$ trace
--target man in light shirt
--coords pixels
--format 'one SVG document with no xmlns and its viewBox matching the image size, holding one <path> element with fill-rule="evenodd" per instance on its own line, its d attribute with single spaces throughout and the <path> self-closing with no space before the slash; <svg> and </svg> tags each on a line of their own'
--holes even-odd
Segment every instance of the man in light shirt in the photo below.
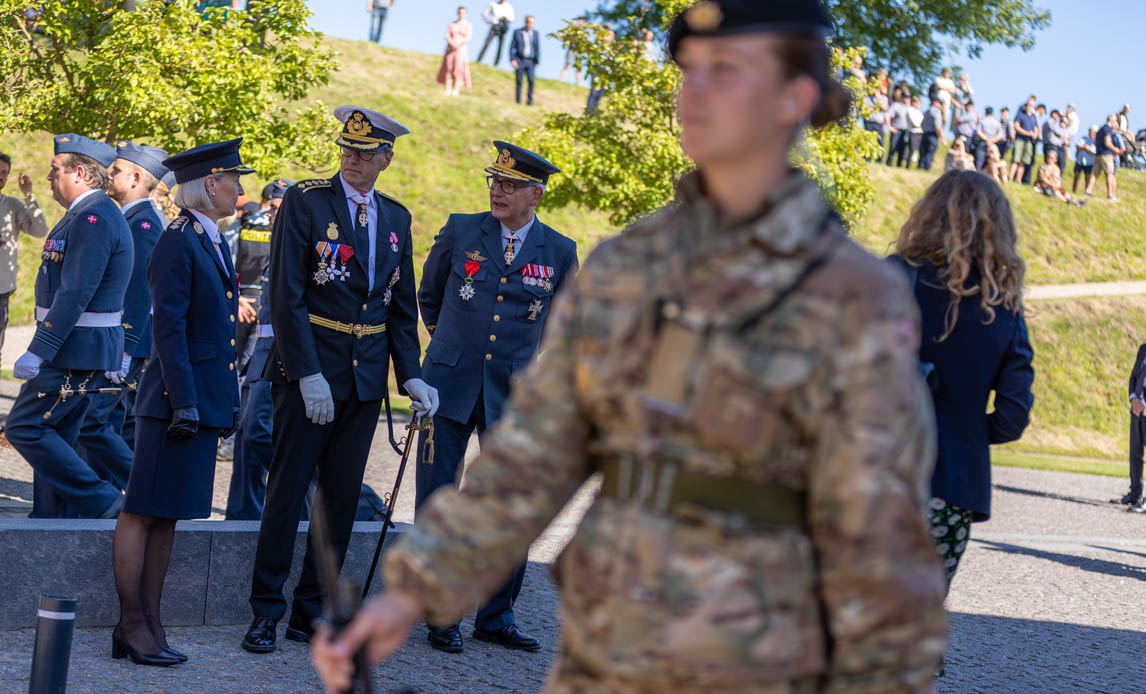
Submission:
<svg viewBox="0 0 1146 694">
<path fill-rule="evenodd" d="M 11 196 L 0 194 L 0 346 L 2 346 L 8 318 L 9 299 L 16 288 L 18 261 L 18 240 L 21 232 L 37 238 L 45 237 L 48 232 L 44 215 L 32 193 L 32 180 L 27 174 L 20 174 L 17 183 L 23 199 Z M 4 188 L 11 171 L 11 157 L 0 152 L 0 192 Z"/>
<path fill-rule="evenodd" d="M 515 17 L 514 7 L 506 0 L 492 0 L 482 13 L 483 20 L 491 27 L 476 61 L 480 63 L 483 59 L 487 49 L 495 38 L 497 39 L 497 51 L 492 65 L 497 66 L 500 62 L 504 45 L 504 40 Z"/>
<path fill-rule="evenodd" d="M 522 86 L 524 78 L 528 80 L 528 92 L 527 105 L 533 105 L 533 99 L 536 67 L 540 64 L 540 33 L 534 29 L 535 18 L 531 15 L 526 17 L 524 27 L 515 31 L 511 44 L 510 55 L 511 63 L 516 73 L 516 101 L 519 105 L 522 101 Z"/>
</svg>

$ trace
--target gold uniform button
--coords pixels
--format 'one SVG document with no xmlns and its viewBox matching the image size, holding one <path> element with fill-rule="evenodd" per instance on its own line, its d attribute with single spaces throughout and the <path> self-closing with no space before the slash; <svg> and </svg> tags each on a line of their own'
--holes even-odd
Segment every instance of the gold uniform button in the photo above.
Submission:
<svg viewBox="0 0 1146 694">
<path fill-rule="evenodd" d="M 363 304 L 362 306 L 362 310 L 366 310 L 368 309 L 368 305 L 367 304 Z"/>
<path fill-rule="evenodd" d="M 497 300 L 498 302 L 502 302 L 504 301 L 504 297 L 502 295 L 498 295 Z"/>
<path fill-rule="evenodd" d="M 236 341 L 235 339 L 231 339 L 230 341 L 230 345 L 233 347 L 237 346 L 236 345 Z"/>
<path fill-rule="evenodd" d="M 492 354 L 486 354 L 485 357 L 486 360 L 492 360 Z"/>
<path fill-rule="evenodd" d="M 359 362 L 357 361 L 359 360 L 353 360 L 352 362 L 353 366 L 357 367 Z"/>
<path fill-rule="evenodd" d="M 235 317 L 234 315 L 230 315 L 229 318 L 230 322 L 234 323 L 235 321 Z"/>
<path fill-rule="evenodd" d="M 489 339 L 492 342 L 496 341 L 496 335 L 491 335 Z"/>
<path fill-rule="evenodd" d="M 494 322 L 499 322 L 500 320 L 500 315 L 495 315 L 493 318 Z"/>
<path fill-rule="evenodd" d="M 226 295 L 226 296 L 228 299 L 232 299 L 233 297 L 233 293 L 230 291 L 228 291 Z"/>
<path fill-rule="evenodd" d="M 230 371 L 234 371 L 235 367 L 235 365 L 234 363 L 230 363 L 229 365 L 229 369 Z"/>
<path fill-rule="evenodd" d="M 503 284 L 506 284 L 508 280 L 507 279 L 506 277 L 502 277 L 500 281 L 502 285 Z"/>
</svg>

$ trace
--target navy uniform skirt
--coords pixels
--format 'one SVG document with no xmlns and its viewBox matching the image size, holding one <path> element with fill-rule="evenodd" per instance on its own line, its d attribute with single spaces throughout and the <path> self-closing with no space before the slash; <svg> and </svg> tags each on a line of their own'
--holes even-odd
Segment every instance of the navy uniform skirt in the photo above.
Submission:
<svg viewBox="0 0 1146 694">
<path fill-rule="evenodd" d="M 214 479 L 219 430 L 214 428 L 202 429 L 188 440 L 176 442 L 167 438 L 169 420 L 146 417 L 136 417 L 136 437 L 133 464 L 126 491 L 124 511 L 132 514 L 169 519 L 190 519 L 207 518 L 211 514 Z"/>
</svg>

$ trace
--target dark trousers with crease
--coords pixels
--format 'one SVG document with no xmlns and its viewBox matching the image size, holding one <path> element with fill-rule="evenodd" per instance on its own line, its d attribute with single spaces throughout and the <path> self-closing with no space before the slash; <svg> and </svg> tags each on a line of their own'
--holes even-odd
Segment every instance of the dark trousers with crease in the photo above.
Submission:
<svg viewBox="0 0 1146 694">
<path fill-rule="evenodd" d="M 123 431 L 129 405 L 128 398 L 134 394 L 125 388 L 119 393 L 106 393 L 88 396 L 90 403 L 76 442 L 75 450 L 97 473 L 101 478 L 111 482 L 120 489 L 125 489 L 133 457 L 132 445 L 127 441 Z M 140 358 L 132 358 L 125 383 L 137 382 L 145 360 Z"/>
<path fill-rule="evenodd" d="M 480 437 L 487 428 L 481 394 L 479 394 L 475 408 L 468 422 L 462 423 L 441 417 L 434 417 L 434 459 L 432 464 L 426 464 L 423 460 L 426 432 L 420 433 L 416 471 L 416 490 L 415 507 L 416 519 L 418 511 L 434 492 L 445 486 L 457 486 L 468 442 L 472 433 L 476 430 Z M 477 611 L 474 624 L 476 629 L 494 631 L 515 624 L 513 605 L 521 590 L 525 574 L 526 563 L 522 563 L 505 584 Z"/>
<path fill-rule="evenodd" d="M 1144 446 L 1146 446 L 1146 415 L 1138 416 L 1131 414 L 1130 421 L 1129 461 L 1130 491 L 1136 495 L 1142 494 L 1142 478 L 1144 459 Z"/>
<path fill-rule="evenodd" d="M 36 376 L 24 383 L 5 423 L 5 434 L 12 446 L 35 471 L 32 518 L 96 518 L 114 502 L 121 493 L 112 483 L 104 479 L 74 451 L 74 446 L 92 398 L 75 394 L 63 400 L 56 395 L 65 381 L 75 391 L 83 384 L 88 390 L 112 386 L 100 372 L 66 370 L 44 365 Z M 45 393 L 47 397 L 36 397 L 40 393 Z"/>
<path fill-rule="evenodd" d="M 321 427 L 308 420 L 298 383 L 272 384 L 274 453 L 268 474 L 266 495 L 257 546 L 249 601 L 255 617 L 269 617 L 279 621 L 285 615 L 287 606 L 283 588 L 291 568 L 298 525 L 308 487 L 317 474 L 317 485 L 323 495 L 331 544 L 340 569 L 344 560 L 358 507 L 363 475 L 382 404 L 382 400 L 360 401 L 353 392 L 349 400 L 335 400 L 334 421 Z M 322 594 L 317 577 L 312 542 L 308 541 L 302 571 L 291 608 L 291 622 L 306 627 L 322 613 Z"/>
<path fill-rule="evenodd" d="M 270 383 L 261 379 L 244 383 L 242 395 L 242 412 L 235 440 L 233 467 L 225 516 L 227 520 L 259 520 L 262 514 L 266 488 L 266 480 L 273 455 L 273 404 Z"/>
</svg>

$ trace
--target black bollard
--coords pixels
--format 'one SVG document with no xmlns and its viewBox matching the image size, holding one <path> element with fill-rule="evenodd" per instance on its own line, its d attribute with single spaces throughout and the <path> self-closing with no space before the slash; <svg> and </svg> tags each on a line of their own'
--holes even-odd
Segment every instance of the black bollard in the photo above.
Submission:
<svg viewBox="0 0 1146 694">
<path fill-rule="evenodd" d="M 77 603 L 77 598 L 51 596 L 40 596 L 38 604 L 38 615 L 29 690 L 29 694 L 65 694 Z"/>
</svg>

